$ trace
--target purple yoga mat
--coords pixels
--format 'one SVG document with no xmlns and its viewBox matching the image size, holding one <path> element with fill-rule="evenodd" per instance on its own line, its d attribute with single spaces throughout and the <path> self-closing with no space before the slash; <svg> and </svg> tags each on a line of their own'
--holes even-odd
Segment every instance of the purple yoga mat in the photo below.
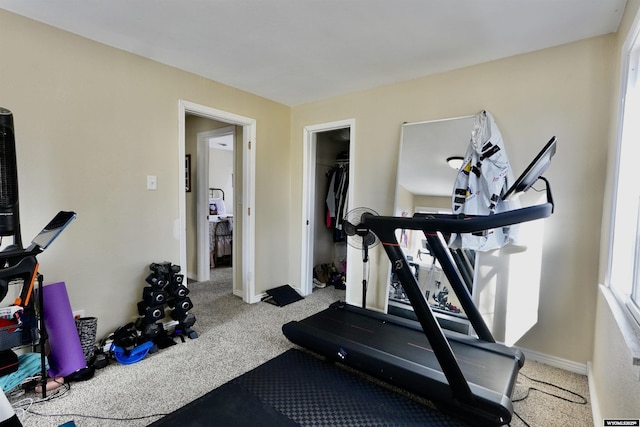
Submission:
<svg viewBox="0 0 640 427">
<path fill-rule="evenodd" d="M 50 351 L 48 358 L 50 368 L 48 372 L 50 377 L 64 377 L 86 367 L 86 363 L 68 296 L 64 282 L 60 282 L 43 286 L 44 323 L 48 336 Z"/>
</svg>

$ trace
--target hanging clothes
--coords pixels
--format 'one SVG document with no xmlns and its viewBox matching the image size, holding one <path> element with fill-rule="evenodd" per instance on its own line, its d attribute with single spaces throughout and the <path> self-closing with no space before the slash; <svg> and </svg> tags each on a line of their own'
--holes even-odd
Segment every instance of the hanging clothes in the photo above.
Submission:
<svg viewBox="0 0 640 427">
<path fill-rule="evenodd" d="M 452 208 L 454 214 L 476 215 L 488 215 L 501 211 L 513 209 L 516 202 L 503 202 L 501 198 L 512 184 L 514 179 L 501 134 L 491 113 L 482 111 L 475 116 L 470 143 L 455 182 L 452 198 Z M 452 234 L 449 243 L 450 248 L 463 248 L 481 251 L 488 251 L 502 247 L 508 243 L 515 243 L 517 231 L 517 226 L 509 226 L 480 233 Z"/>
<path fill-rule="evenodd" d="M 341 242 L 345 240 L 345 236 L 342 230 L 342 224 L 348 208 L 349 167 L 347 162 L 340 161 L 326 174 L 329 182 L 326 197 L 326 223 L 327 227 L 333 230 L 333 237 L 335 242 Z"/>
</svg>

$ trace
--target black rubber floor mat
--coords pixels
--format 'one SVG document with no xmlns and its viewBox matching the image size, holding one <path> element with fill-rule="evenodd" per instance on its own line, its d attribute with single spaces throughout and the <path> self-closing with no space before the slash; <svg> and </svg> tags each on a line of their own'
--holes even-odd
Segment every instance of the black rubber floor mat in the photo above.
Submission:
<svg viewBox="0 0 640 427">
<path fill-rule="evenodd" d="M 233 382 L 229 382 L 186 405 L 174 412 L 150 425 L 156 427 L 200 427 L 223 426 L 261 426 L 276 427 L 299 426 L 297 424 L 262 401 L 239 385 Z"/>
<path fill-rule="evenodd" d="M 368 427 L 383 426 L 427 426 L 462 427 L 467 425 L 438 411 L 350 372 L 298 350 L 292 349 L 220 387 L 153 424 L 154 427 L 177 426 L 230 425 L 237 426 L 276 425 Z"/>
<path fill-rule="evenodd" d="M 268 296 L 262 300 L 268 302 L 281 307 L 303 299 L 291 286 L 287 284 L 266 291 Z"/>
</svg>

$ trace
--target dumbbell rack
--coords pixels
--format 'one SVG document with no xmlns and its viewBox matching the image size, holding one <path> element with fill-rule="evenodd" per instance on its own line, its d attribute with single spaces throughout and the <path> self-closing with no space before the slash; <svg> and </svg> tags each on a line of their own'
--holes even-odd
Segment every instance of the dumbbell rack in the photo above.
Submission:
<svg viewBox="0 0 640 427">
<path fill-rule="evenodd" d="M 183 283 L 185 277 L 180 273 L 181 267 L 167 262 L 153 263 L 149 266 L 151 272 L 145 280 L 148 285 L 143 288 L 142 299 L 137 305 L 139 317 L 135 325 L 145 339 L 152 340 L 164 333 L 164 325 L 159 321 L 165 317 L 165 305 L 171 309 L 170 317 L 179 323 L 176 329 L 180 336 L 185 335 L 191 339 L 196 339 L 198 335 L 192 327 L 196 320 L 195 316 L 189 312 L 194 306 L 188 295 L 190 291 Z"/>
</svg>

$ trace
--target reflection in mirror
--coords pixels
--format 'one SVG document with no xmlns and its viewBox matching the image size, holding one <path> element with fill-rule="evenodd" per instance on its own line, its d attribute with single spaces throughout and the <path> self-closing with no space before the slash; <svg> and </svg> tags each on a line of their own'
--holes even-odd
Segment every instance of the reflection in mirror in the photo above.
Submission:
<svg viewBox="0 0 640 427">
<path fill-rule="evenodd" d="M 407 123 L 403 125 L 398 164 L 394 215 L 410 217 L 417 213 L 451 213 L 451 197 L 458 170 L 448 165 L 447 158 L 464 155 L 469 143 L 474 122 L 474 115 L 462 117 L 417 123 Z M 439 320 L 444 327 L 468 334 L 469 327 L 454 292 L 450 290 L 449 283 L 436 259 L 432 256 L 423 232 L 416 230 L 398 230 L 398 240 L 413 270 L 424 296 L 431 307 L 439 316 Z M 411 307 L 397 278 L 391 274 L 389 288 L 389 313 L 415 318 Z M 470 291 L 473 285 L 473 273 L 475 262 L 475 254 L 468 250 L 458 250 L 451 253 Z"/>
</svg>

